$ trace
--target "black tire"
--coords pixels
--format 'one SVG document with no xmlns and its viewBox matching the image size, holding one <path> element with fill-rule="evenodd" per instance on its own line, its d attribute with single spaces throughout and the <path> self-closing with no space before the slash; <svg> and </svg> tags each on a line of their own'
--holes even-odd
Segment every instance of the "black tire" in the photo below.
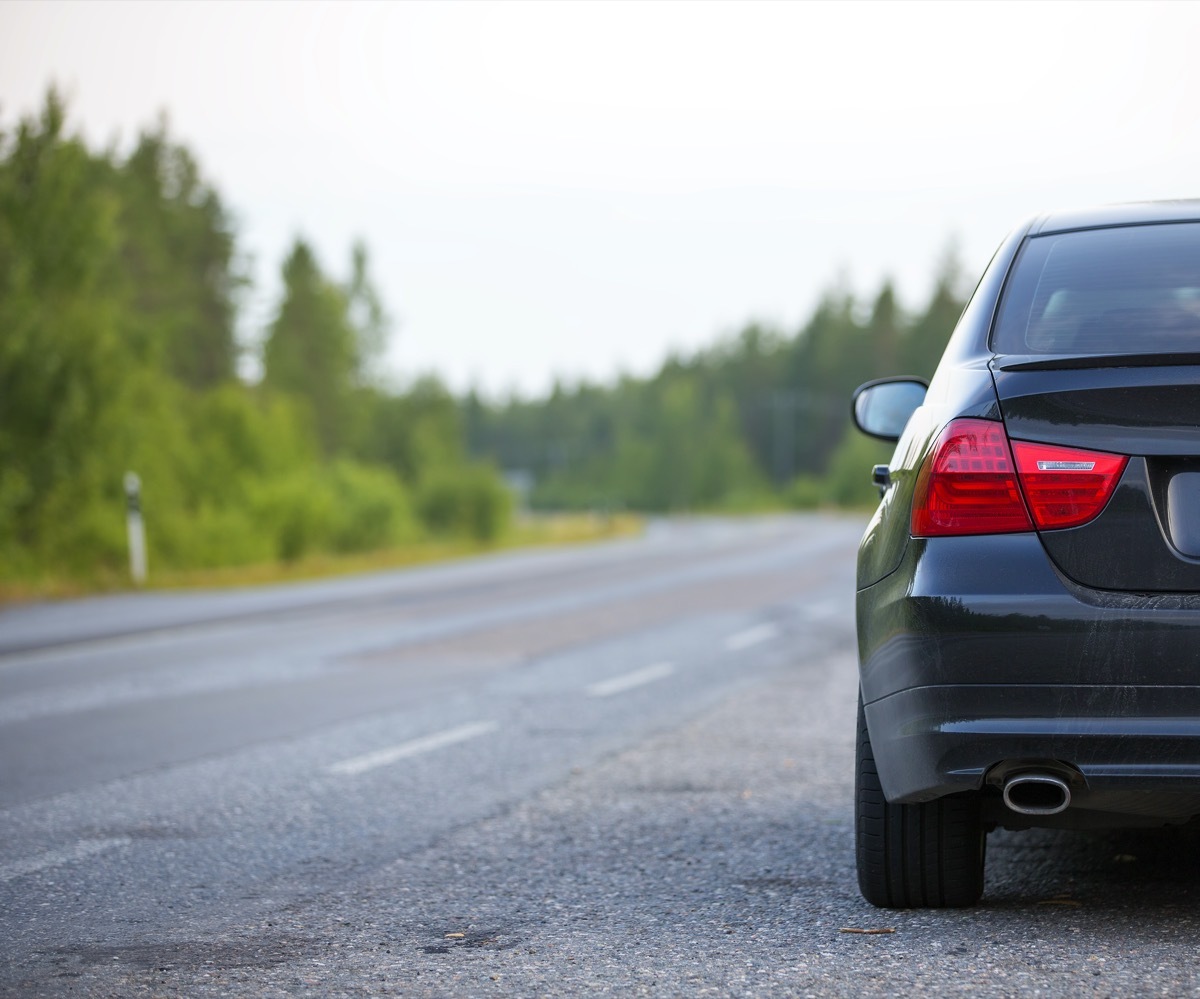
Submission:
<svg viewBox="0 0 1200 999">
<path fill-rule="evenodd" d="M 860 892 L 869 903 L 881 908 L 962 907 L 976 903 L 983 892 L 985 839 L 978 793 L 972 792 L 954 795 L 919 804 L 890 804 L 885 800 L 877 773 L 860 694 L 858 709 L 858 730 L 856 762 L 856 854 Z"/>
</svg>

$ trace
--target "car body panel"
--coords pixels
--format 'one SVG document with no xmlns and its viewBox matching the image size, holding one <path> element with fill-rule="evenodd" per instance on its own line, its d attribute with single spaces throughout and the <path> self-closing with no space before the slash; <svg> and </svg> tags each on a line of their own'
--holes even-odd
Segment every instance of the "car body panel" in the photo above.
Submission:
<svg viewBox="0 0 1200 999">
<path fill-rule="evenodd" d="M 996 391 L 1010 439 L 1046 441 L 1130 455 L 1200 455 L 1200 366 L 1143 366 L 1040 371 L 1004 370 L 993 364 Z"/>
</svg>

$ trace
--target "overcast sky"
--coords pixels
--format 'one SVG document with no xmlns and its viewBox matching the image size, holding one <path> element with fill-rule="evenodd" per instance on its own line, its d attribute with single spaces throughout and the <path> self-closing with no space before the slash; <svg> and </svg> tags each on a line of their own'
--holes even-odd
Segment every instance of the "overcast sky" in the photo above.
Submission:
<svg viewBox="0 0 1200 999">
<path fill-rule="evenodd" d="M 353 238 L 366 239 L 378 285 L 398 322 L 388 366 L 401 378 L 432 369 L 457 390 L 544 392 L 557 375 L 569 380 L 651 372 L 671 349 L 692 351 L 755 319 L 795 329 L 839 275 L 865 296 L 891 275 L 909 307 L 923 304 L 936 263 L 953 237 L 972 282 L 1008 229 L 1041 209 L 1104 202 L 1200 195 L 1200 6 L 1189 3 L 769 3 L 390 3 L 72 3 L 0 2 L 0 128 L 37 108 L 51 80 L 66 89 L 74 123 L 99 144 L 116 138 L 122 149 L 165 108 L 174 137 L 192 150 L 236 217 L 241 247 L 254 261 L 248 325 L 270 318 L 283 254 L 297 232 L 310 238 L 328 272 L 345 277 Z"/>
</svg>

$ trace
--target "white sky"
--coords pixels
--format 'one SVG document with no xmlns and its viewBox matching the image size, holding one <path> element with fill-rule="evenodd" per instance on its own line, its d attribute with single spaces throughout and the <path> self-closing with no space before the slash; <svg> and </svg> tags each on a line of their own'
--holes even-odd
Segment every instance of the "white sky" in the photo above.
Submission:
<svg viewBox="0 0 1200 999">
<path fill-rule="evenodd" d="M 1192 3 L 669 3 L 77 3 L 0 1 L 0 128 L 38 107 L 51 80 L 66 88 L 74 123 L 98 144 L 116 138 L 123 148 L 165 108 L 176 140 L 191 148 L 237 218 L 241 246 L 255 261 L 247 322 L 265 322 L 276 300 L 279 264 L 295 233 L 310 237 L 328 271 L 345 277 L 355 235 L 370 246 L 375 278 L 398 325 L 387 361 L 400 379 L 433 369 L 457 390 L 545 392 L 554 377 L 608 379 L 621 370 L 649 374 L 672 348 L 692 351 L 756 318 L 795 329 L 840 274 L 867 296 L 890 274 L 910 308 L 924 304 L 935 265 L 953 236 L 972 281 L 1007 230 L 1035 211 L 1086 203 L 1200 195 L 1200 5 Z"/>
</svg>

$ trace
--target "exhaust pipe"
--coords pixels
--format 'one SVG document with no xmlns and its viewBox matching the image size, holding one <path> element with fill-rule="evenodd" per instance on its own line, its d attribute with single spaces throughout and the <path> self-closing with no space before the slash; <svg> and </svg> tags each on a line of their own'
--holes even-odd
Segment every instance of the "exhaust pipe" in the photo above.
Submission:
<svg viewBox="0 0 1200 999">
<path fill-rule="evenodd" d="M 1003 800 L 1008 807 L 1015 812 L 1026 815 L 1046 816 L 1061 813 L 1070 805 L 1071 795 L 1068 784 L 1061 778 L 1049 773 L 1020 773 L 1008 779 L 1003 786 Z"/>
</svg>

